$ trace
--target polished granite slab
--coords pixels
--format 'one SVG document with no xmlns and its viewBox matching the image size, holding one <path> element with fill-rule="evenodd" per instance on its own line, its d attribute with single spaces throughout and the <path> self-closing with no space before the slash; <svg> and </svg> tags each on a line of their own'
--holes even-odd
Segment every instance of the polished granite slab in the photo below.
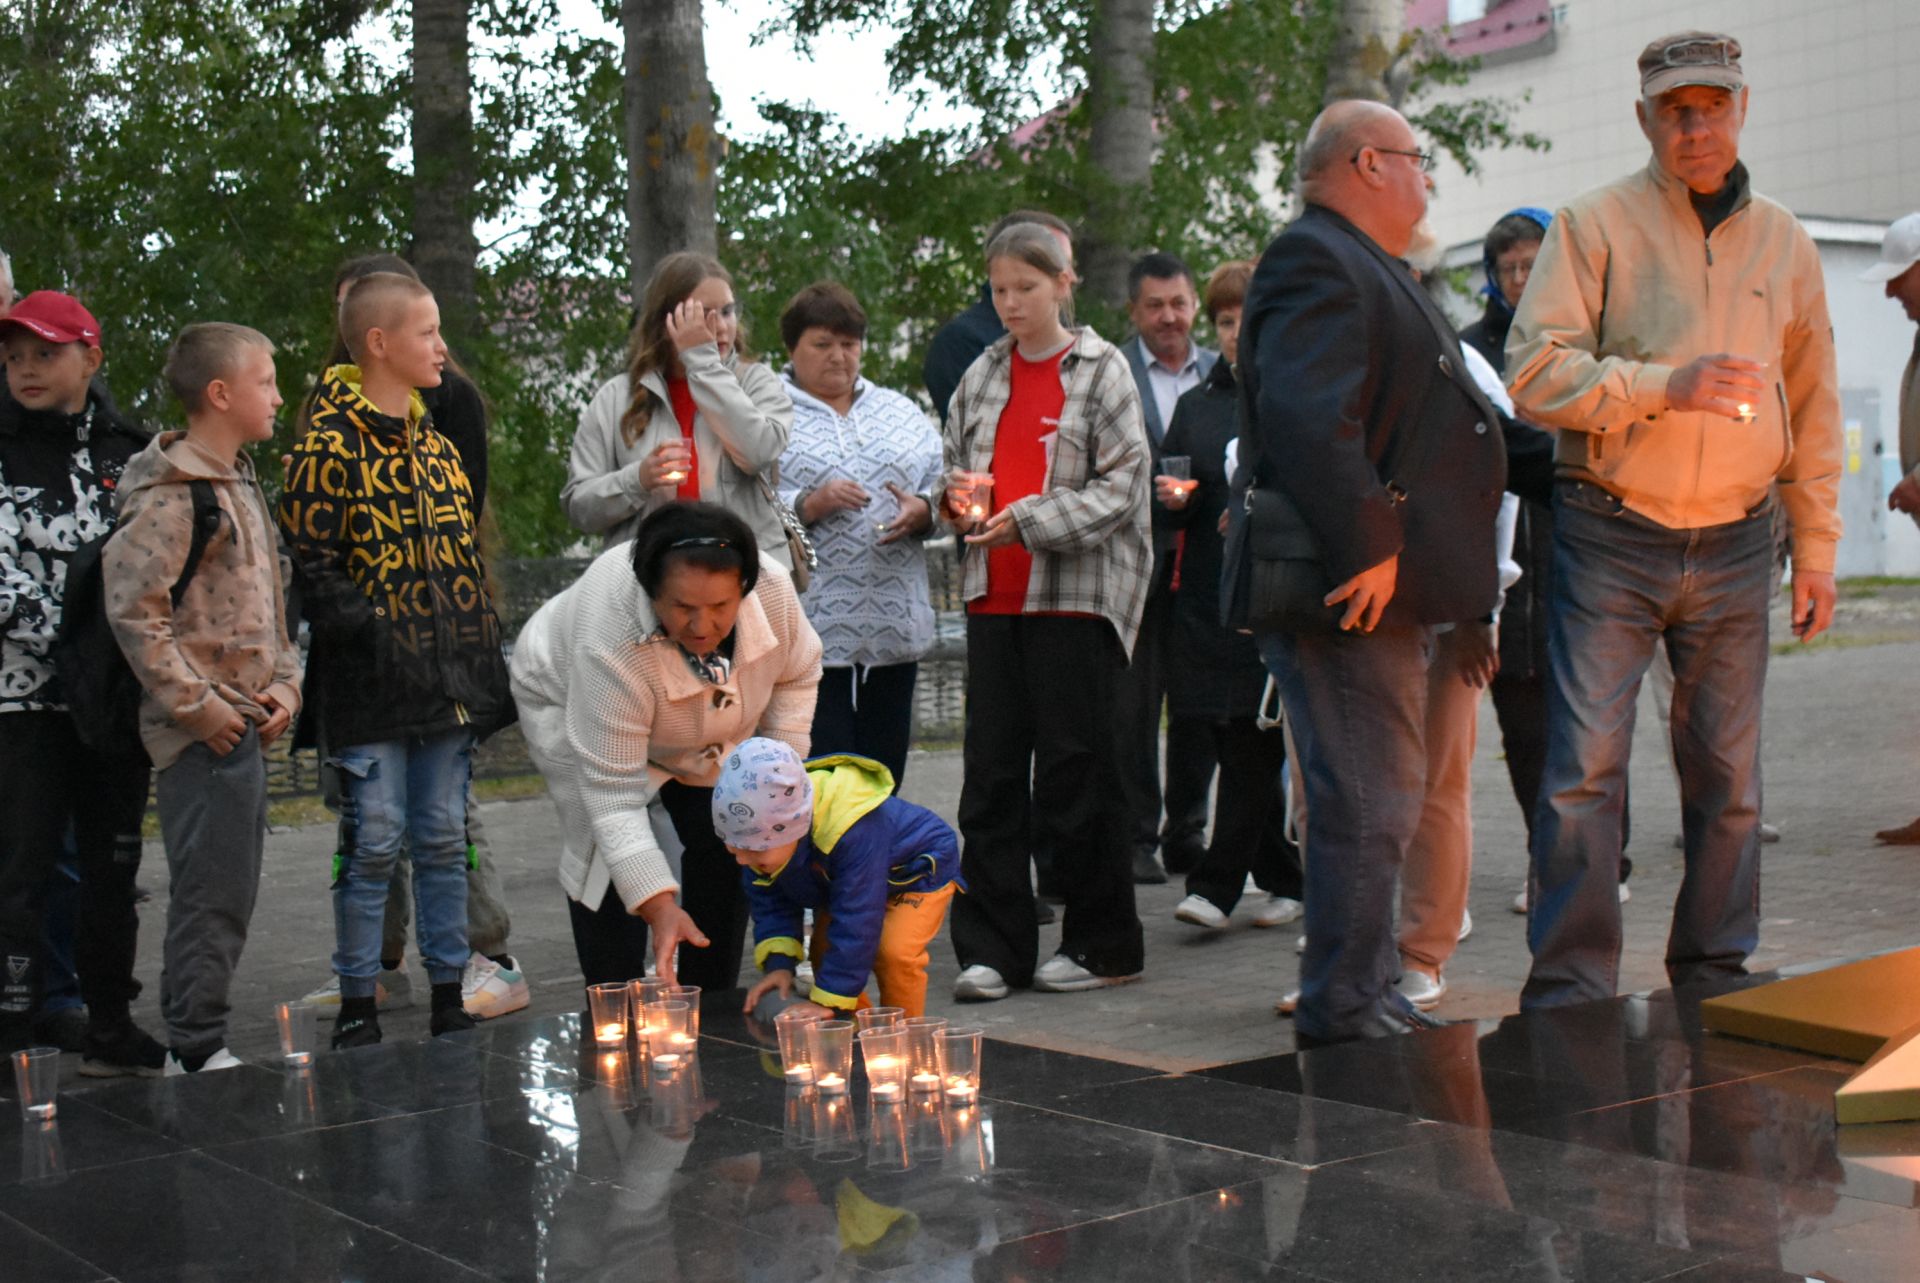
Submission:
<svg viewBox="0 0 1920 1283">
<path fill-rule="evenodd" d="M 500 1023 L 442 1040 L 321 1056 L 304 1072 L 255 1065 L 192 1079 L 111 1083 L 66 1091 L 55 1125 L 23 1124 L 9 1100 L 0 1110 L 0 1280 L 812 1279 L 1193 1281 L 1570 1280 L 1906 1280 L 1920 1277 L 1920 1127 L 1835 1128 L 1831 1094 L 1849 1066 L 1703 1032 L 1695 996 L 1656 994 L 1177 1074 L 989 1040 L 977 1106 L 870 1105 L 858 1070 L 848 1096 L 832 1100 L 784 1084 L 770 1034 L 739 1016 L 736 995 L 708 997 L 699 1057 L 671 1073 L 584 1042 L 579 1017 Z"/>
</svg>

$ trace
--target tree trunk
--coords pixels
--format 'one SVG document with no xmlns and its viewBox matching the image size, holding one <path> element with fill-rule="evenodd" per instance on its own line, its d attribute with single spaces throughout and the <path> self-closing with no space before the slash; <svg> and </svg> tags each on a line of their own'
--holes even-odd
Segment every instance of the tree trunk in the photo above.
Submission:
<svg viewBox="0 0 1920 1283">
<path fill-rule="evenodd" d="M 1081 256 L 1085 287 L 1094 300 L 1109 307 L 1123 307 L 1127 301 L 1126 280 L 1146 212 L 1154 150 L 1153 121 L 1154 0 L 1099 0 L 1091 36 L 1088 93 L 1090 120 L 1090 156 L 1094 169 Z"/>
<path fill-rule="evenodd" d="M 622 0 L 622 21 L 625 39 L 623 98 L 628 168 L 629 247 L 634 297 L 637 303 L 655 264 L 665 255 L 680 250 L 716 251 L 715 172 L 722 149 L 714 120 L 712 92 L 706 70 L 700 0 Z"/>
<path fill-rule="evenodd" d="M 473 226 L 474 191 L 476 187 L 469 52 L 469 0 L 412 0 L 412 146 L 414 165 L 411 261 L 440 304 L 443 330 L 456 348 L 472 334 L 476 321 L 476 265 L 478 245 Z"/>
<path fill-rule="evenodd" d="M 1324 102 L 1330 103 L 1339 99 L 1367 98 L 1398 106 L 1406 91 L 1411 69 L 1405 56 L 1404 19 L 1405 0 L 1341 0 L 1338 32 L 1328 65 Z"/>
</svg>

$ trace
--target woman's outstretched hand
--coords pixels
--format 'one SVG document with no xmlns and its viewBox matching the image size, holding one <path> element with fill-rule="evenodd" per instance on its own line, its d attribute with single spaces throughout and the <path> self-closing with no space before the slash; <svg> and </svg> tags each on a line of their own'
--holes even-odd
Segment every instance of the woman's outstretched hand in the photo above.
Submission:
<svg viewBox="0 0 1920 1283">
<path fill-rule="evenodd" d="M 683 942 L 698 948 L 707 948 L 710 942 L 694 921 L 675 900 L 672 892 L 662 892 L 641 903 L 637 911 L 647 922 L 655 955 L 657 975 L 671 983 L 677 983 L 674 962 L 676 948 Z"/>
</svg>

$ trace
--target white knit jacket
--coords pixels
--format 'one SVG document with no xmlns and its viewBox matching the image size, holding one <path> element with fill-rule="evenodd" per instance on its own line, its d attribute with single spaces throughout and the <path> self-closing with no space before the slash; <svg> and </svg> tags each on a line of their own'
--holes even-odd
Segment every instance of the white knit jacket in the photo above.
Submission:
<svg viewBox="0 0 1920 1283">
<path fill-rule="evenodd" d="M 652 636 L 658 622 L 633 572 L 630 544 L 603 551 L 575 583 L 539 608 L 521 633 L 512 656 L 513 691 L 531 756 L 545 778 L 563 828 L 559 880 L 569 897 L 597 909 L 610 882 L 630 912 L 659 892 L 679 889 L 648 818 L 648 804 L 669 778 L 697 787 L 711 787 L 726 753 L 753 734 L 780 739 L 806 757 L 821 665 L 822 643 L 802 611 L 788 574 L 764 553 L 757 587 L 743 601 L 735 626 L 732 671 L 726 684 L 714 687 L 694 674 L 673 642 Z"/>
</svg>

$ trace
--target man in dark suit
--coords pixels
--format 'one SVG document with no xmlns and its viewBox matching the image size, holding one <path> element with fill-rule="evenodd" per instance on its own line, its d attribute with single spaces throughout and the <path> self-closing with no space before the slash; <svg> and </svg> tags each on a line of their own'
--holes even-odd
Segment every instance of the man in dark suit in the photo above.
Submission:
<svg viewBox="0 0 1920 1283">
<path fill-rule="evenodd" d="M 1490 618 L 1498 595 L 1493 531 L 1507 470 L 1498 416 L 1471 378 L 1451 328 L 1400 261 L 1427 206 L 1429 158 L 1400 114 L 1376 102 L 1346 101 L 1327 108 L 1312 126 L 1299 161 L 1306 212 L 1267 248 L 1250 287 L 1240 351 L 1255 485 L 1297 509 L 1318 547 L 1329 583 L 1329 625 L 1261 636 L 1262 656 L 1276 678 L 1301 761 L 1307 792 L 1306 943 L 1295 1025 L 1302 1045 L 1403 1032 L 1433 1023 L 1393 991 L 1398 970 L 1393 912 L 1397 876 L 1420 817 L 1426 769 L 1423 729 L 1434 625 Z"/>
<path fill-rule="evenodd" d="M 1169 722 L 1165 798 L 1166 826 L 1160 829 L 1162 802 L 1159 735 L 1166 690 L 1174 616 L 1173 602 L 1179 532 L 1170 512 L 1156 501 L 1152 508 L 1152 537 L 1155 561 L 1138 639 L 1120 689 L 1116 717 L 1132 819 L 1134 881 L 1164 884 L 1168 873 L 1187 873 L 1204 851 L 1208 795 L 1216 760 L 1210 727 Z M 1153 251 L 1136 261 L 1129 272 L 1129 317 L 1136 335 L 1123 346 L 1141 401 L 1152 458 L 1152 476 L 1162 475 L 1162 446 L 1177 398 L 1206 379 L 1219 355 L 1192 342 L 1192 330 L 1198 311 L 1198 291 L 1191 269 L 1174 254 Z M 1158 846 L 1165 856 L 1164 870 L 1155 852 Z"/>
</svg>

